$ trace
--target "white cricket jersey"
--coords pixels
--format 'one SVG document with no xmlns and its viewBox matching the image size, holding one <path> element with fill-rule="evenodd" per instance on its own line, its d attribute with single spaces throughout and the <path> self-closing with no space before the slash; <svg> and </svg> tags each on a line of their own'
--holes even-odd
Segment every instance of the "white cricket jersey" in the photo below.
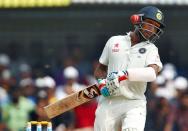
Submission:
<svg viewBox="0 0 188 131">
<path fill-rule="evenodd" d="M 108 66 L 108 73 L 113 72 L 115 72 L 125 70 L 132 68 L 141 68 L 146 67 L 151 64 L 155 64 L 159 66 L 160 70 L 162 69 L 162 64 L 158 53 L 158 49 L 154 44 L 149 42 L 150 41 L 145 41 L 137 44 L 131 47 L 131 42 L 130 33 L 126 34 L 128 35 L 122 36 L 114 36 L 109 39 L 106 44 L 104 48 L 101 56 L 99 60 L 100 63 Z M 127 87 L 127 92 L 131 93 L 133 95 L 130 97 L 126 99 L 145 100 L 145 96 L 144 94 L 146 90 L 146 87 L 147 83 L 145 82 L 132 82 L 127 80 L 126 82 L 125 80 Z"/>
</svg>

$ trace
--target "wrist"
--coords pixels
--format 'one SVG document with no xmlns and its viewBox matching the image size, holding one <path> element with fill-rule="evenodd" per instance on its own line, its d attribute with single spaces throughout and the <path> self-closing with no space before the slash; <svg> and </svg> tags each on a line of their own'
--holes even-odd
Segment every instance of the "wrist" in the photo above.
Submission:
<svg viewBox="0 0 188 131">
<path fill-rule="evenodd" d="M 106 79 L 97 79 L 98 84 L 98 88 L 101 89 L 106 86 Z"/>
<path fill-rule="evenodd" d="M 121 71 L 118 72 L 119 80 L 120 81 L 129 79 L 128 78 L 128 72 L 125 70 Z"/>
</svg>

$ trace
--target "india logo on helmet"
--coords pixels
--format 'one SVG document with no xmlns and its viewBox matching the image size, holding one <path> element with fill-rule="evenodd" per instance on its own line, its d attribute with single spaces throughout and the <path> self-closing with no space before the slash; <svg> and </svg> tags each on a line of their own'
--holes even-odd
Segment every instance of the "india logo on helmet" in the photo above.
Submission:
<svg viewBox="0 0 188 131">
<path fill-rule="evenodd" d="M 156 15 L 156 17 L 158 20 L 162 20 L 162 15 L 159 11 Z"/>
</svg>

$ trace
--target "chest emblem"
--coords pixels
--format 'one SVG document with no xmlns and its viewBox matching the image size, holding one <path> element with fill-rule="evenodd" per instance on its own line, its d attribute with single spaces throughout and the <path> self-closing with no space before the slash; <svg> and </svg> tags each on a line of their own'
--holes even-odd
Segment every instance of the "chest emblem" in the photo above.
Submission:
<svg viewBox="0 0 188 131">
<path fill-rule="evenodd" d="M 140 54 L 144 54 L 146 52 L 146 48 L 140 48 L 139 51 Z"/>
<path fill-rule="evenodd" d="M 113 45 L 112 52 L 119 52 L 120 48 L 119 50 L 119 43 L 117 43 Z"/>
</svg>

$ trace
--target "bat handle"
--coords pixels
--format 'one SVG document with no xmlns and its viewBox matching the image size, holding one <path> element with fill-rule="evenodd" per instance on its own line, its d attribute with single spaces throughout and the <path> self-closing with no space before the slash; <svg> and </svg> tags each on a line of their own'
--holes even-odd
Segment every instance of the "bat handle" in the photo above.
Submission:
<svg viewBox="0 0 188 131">
<path fill-rule="evenodd" d="M 119 82 L 127 79 L 127 77 L 128 76 L 125 75 L 121 76 L 117 79 L 119 79 Z"/>
</svg>

